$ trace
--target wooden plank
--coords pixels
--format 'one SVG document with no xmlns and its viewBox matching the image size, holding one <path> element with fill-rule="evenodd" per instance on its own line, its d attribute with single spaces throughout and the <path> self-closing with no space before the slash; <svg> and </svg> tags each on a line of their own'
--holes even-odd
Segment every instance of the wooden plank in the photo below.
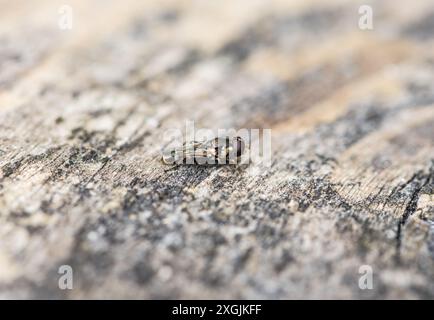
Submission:
<svg viewBox="0 0 434 320">
<path fill-rule="evenodd" d="M 434 79 L 432 17 L 433 1 L 382 1 L 374 6 L 375 30 L 363 31 L 358 28 L 358 1 L 229 1 L 207 2 L 183 1 L 114 1 L 108 3 L 73 1 L 73 29 L 61 31 L 57 25 L 59 1 L 0 3 L 0 58 L 0 296 L 4 298 L 434 298 Z M 272 166 L 265 168 L 255 164 L 244 166 L 167 166 L 160 162 L 164 133 L 173 128 L 183 129 L 187 120 L 195 121 L 197 128 L 270 128 L 272 132 Z M 59 266 L 70 265 L 74 272 L 74 290 L 58 289 Z M 371 266 L 375 277 L 373 290 L 359 289 L 360 266 Z"/>
</svg>

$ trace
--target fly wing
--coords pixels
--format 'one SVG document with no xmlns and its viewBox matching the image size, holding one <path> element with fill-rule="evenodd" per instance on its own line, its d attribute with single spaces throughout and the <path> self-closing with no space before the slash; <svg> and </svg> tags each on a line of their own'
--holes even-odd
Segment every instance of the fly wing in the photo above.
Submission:
<svg viewBox="0 0 434 320">
<path fill-rule="evenodd" d="M 192 141 L 190 142 L 185 142 L 181 148 L 178 150 L 183 152 L 187 155 L 193 155 L 197 149 L 198 150 L 204 149 L 204 142 Z"/>
<path fill-rule="evenodd" d="M 184 148 L 184 163 L 189 164 L 197 163 L 198 164 L 202 164 L 206 163 L 209 156 L 209 148 L 207 142 L 199 142 L 195 141 Z"/>
<path fill-rule="evenodd" d="M 180 163 L 189 164 L 198 164 L 215 163 L 216 156 L 220 149 L 219 144 L 217 139 L 213 139 L 206 141 L 194 141 L 186 142 L 180 147 L 172 149 L 169 153 L 163 156 L 163 162 L 167 164 L 182 164 Z"/>
<path fill-rule="evenodd" d="M 186 142 L 180 147 L 172 149 L 169 153 L 163 156 L 163 162 L 167 164 L 184 163 L 194 163 L 196 158 L 206 157 L 206 150 L 204 142 L 193 141 L 189 142 Z"/>
</svg>

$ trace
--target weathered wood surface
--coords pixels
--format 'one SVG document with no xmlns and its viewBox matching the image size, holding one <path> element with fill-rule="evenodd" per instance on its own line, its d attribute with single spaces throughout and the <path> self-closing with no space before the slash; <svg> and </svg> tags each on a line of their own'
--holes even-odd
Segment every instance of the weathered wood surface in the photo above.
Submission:
<svg viewBox="0 0 434 320">
<path fill-rule="evenodd" d="M 359 30 L 358 1 L 71 1 L 74 15 L 72 31 L 60 31 L 57 24 L 59 1 L 0 1 L 0 298 L 434 298 L 434 25 L 434 6 L 432 0 L 374 1 L 374 31 Z M 184 126 L 185 120 L 195 120 L 198 127 L 217 128 L 272 128 L 273 165 L 257 175 L 248 174 L 253 168 L 188 166 L 170 170 L 159 161 L 162 133 L 169 128 Z M 74 290 L 58 290 L 58 268 L 65 263 L 74 269 Z M 371 265 L 374 273 L 374 290 L 360 290 L 358 284 L 360 265 Z"/>
</svg>

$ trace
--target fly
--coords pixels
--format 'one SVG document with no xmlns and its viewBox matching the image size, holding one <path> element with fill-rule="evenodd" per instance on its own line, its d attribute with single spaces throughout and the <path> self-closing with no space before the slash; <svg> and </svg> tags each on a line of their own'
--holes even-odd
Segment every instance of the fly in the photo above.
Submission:
<svg viewBox="0 0 434 320">
<path fill-rule="evenodd" d="M 237 164 L 244 152 L 245 144 L 242 138 L 238 137 L 231 138 L 229 137 L 218 137 L 204 142 L 197 141 L 187 142 L 182 145 L 182 147 L 171 150 L 168 154 L 164 154 L 162 159 L 165 164 L 197 164 L 201 165 L 208 164 Z"/>
</svg>

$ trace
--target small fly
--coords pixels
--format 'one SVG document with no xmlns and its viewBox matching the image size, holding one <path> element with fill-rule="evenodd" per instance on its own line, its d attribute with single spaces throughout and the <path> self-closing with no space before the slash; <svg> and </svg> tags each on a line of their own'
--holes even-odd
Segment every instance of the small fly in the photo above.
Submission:
<svg viewBox="0 0 434 320">
<path fill-rule="evenodd" d="M 171 150 L 168 154 L 163 155 L 162 161 L 166 164 L 197 164 L 201 165 L 208 164 L 235 164 L 239 162 L 245 148 L 245 144 L 242 138 L 238 137 L 231 138 L 229 137 L 218 137 L 210 140 L 201 142 L 199 141 L 185 142 L 182 147 Z"/>
</svg>

